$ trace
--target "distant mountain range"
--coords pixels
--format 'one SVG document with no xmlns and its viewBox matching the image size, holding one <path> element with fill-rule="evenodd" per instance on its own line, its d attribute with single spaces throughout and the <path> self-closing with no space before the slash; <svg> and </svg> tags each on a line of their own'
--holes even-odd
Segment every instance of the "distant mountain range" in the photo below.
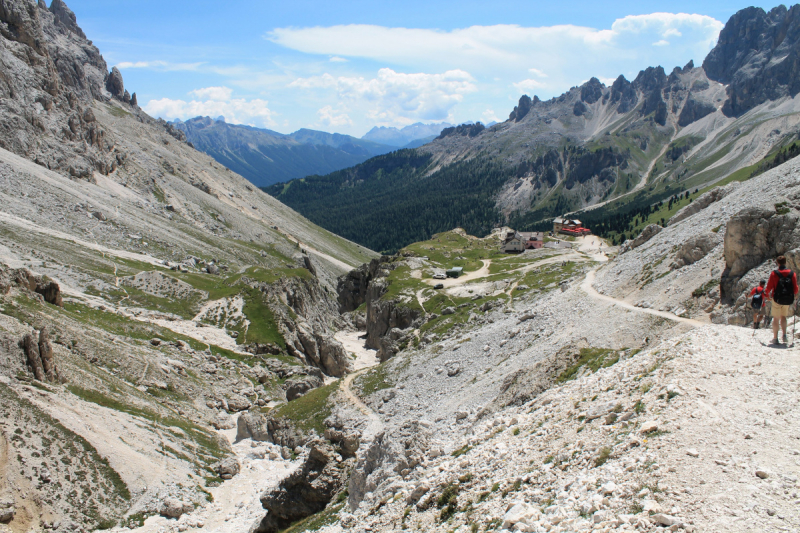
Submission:
<svg viewBox="0 0 800 533">
<path fill-rule="evenodd" d="M 399 148 L 416 148 L 433 140 L 448 124 L 444 123 L 431 125 L 418 123 L 401 129 L 384 127 L 374 128 L 361 139 L 352 136 L 306 129 L 301 129 L 288 135 L 266 129 L 225 123 L 224 118 L 197 117 L 184 122 L 177 120 L 172 123 L 174 127 L 184 132 L 189 142 L 235 172 L 242 175 L 257 186 L 262 187 L 312 175 L 322 175 L 359 164 L 375 156 L 385 154 Z"/>
<path fill-rule="evenodd" d="M 661 66 L 644 68 L 631 82 L 621 75 L 608 86 L 595 78 L 548 101 L 523 95 L 507 120 L 489 127 L 478 123 L 445 128 L 434 140 L 417 149 L 381 155 L 354 167 L 318 177 L 265 189 L 324 228 L 376 250 L 390 251 L 460 225 L 473 235 L 482 235 L 500 225 L 539 230 L 549 227 L 553 217 L 582 210 L 581 219 L 598 229 L 612 227 L 618 220 L 678 193 L 708 187 L 725 179 L 747 179 L 756 167 L 799 138 L 800 127 L 800 17 L 800 4 L 788 9 L 782 5 L 767 12 L 755 7 L 741 10 L 732 17 L 720 33 L 718 43 L 699 67 L 692 62 L 667 72 Z M 387 139 L 393 133 L 390 128 L 374 128 L 368 137 Z"/>
<path fill-rule="evenodd" d="M 399 129 L 395 127 L 374 127 L 362 137 L 362 139 L 400 148 L 413 148 L 421 146 L 435 139 L 441 132 L 444 129 L 453 125 L 442 121 L 442 123 L 430 124 L 416 123 Z"/>
</svg>

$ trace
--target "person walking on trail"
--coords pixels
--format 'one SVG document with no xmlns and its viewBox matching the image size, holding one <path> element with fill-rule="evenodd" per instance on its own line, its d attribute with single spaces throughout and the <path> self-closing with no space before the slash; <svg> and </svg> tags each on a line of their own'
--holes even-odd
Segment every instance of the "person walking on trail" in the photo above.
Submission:
<svg viewBox="0 0 800 533">
<path fill-rule="evenodd" d="M 795 299 L 798 292 L 797 275 L 786 266 L 786 258 L 781 255 L 776 260 L 778 268 L 771 273 L 766 288 L 766 298 L 772 300 L 771 315 L 774 318 L 772 327 L 774 336 L 772 344 L 780 344 L 778 338 L 779 328 L 783 330 L 783 343 L 787 345 L 787 318 L 792 310 Z"/>
<path fill-rule="evenodd" d="M 751 307 L 754 313 L 753 320 L 753 329 L 759 329 L 761 320 L 764 318 L 765 297 L 766 280 L 761 280 L 758 286 L 754 287 L 750 293 Z"/>
</svg>

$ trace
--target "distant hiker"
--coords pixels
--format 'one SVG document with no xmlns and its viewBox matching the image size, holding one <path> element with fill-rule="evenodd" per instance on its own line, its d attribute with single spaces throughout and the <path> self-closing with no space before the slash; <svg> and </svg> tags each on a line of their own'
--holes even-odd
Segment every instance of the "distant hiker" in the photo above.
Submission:
<svg viewBox="0 0 800 533">
<path fill-rule="evenodd" d="M 754 287 L 750 293 L 751 305 L 754 313 L 753 322 L 753 328 L 758 329 L 761 321 L 764 317 L 765 299 L 765 293 L 766 280 L 761 280 L 758 286 Z"/>
<path fill-rule="evenodd" d="M 793 305 L 798 292 L 797 275 L 786 266 L 786 258 L 781 255 L 776 260 L 778 268 L 771 273 L 769 279 L 766 289 L 766 298 L 772 300 L 771 316 L 774 318 L 772 327 L 774 336 L 772 343 L 777 345 L 779 342 L 778 338 L 779 328 L 783 330 L 783 343 L 787 344 L 787 318 L 792 310 Z"/>
</svg>

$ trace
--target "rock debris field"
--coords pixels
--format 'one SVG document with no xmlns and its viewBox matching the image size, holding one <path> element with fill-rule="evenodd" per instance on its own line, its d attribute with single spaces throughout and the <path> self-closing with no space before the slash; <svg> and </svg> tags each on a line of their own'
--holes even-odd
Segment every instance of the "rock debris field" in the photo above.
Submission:
<svg viewBox="0 0 800 533">
<path fill-rule="evenodd" d="M 737 327 L 708 325 L 662 342 L 610 367 L 556 386 L 534 400 L 474 423 L 450 453 L 428 458 L 408 480 L 396 480 L 393 494 L 353 514 L 343 514 L 341 522 L 322 531 L 470 531 L 472 524 L 490 525 L 502 531 L 645 531 L 663 527 L 673 531 L 796 531 L 800 524 L 800 484 L 800 424 L 798 420 L 800 354 L 797 350 L 764 347 L 770 333 L 760 330 L 754 338 L 751 331 Z"/>
</svg>

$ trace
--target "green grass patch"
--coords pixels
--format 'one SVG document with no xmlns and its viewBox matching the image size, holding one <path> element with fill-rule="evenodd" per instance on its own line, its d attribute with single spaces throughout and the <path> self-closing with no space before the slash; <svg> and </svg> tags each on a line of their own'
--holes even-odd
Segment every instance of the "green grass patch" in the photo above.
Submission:
<svg viewBox="0 0 800 533">
<path fill-rule="evenodd" d="M 692 297 L 699 298 L 709 293 L 712 289 L 720 284 L 720 279 L 712 279 L 700 287 L 699 287 L 692 292 Z"/>
<path fill-rule="evenodd" d="M 562 372 L 558 377 L 556 383 L 562 383 L 574 379 L 578 376 L 582 368 L 587 367 L 594 373 L 601 368 L 606 368 L 611 366 L 620 360 L 616 350 L 601 348 L 582 348 L 577 357 L 577 361 Z"/>
<path fill-rule="evenodd" d="M 393 381 L 389 378 L 387 370 L 383 363 L 366 372 L 356 378 L 356 384 L 359 388 L 363 396 L 368 396 L 378 391 L 390 388 L 394 385 Z"/>
<path fill-rule="evenodd" d="M 330 396 L 339 388 L 340 381 L 329 384 L 313 390 L 300 397 L 274 409 L 270 415 L 274 418 L 286 418 L 292 421 L 296 427 L 307 431 L 314 430 L 321 436 L 325 431 L 324 421 L 331 413 L 331 407 L 329 401 Z"/>
</svg>

